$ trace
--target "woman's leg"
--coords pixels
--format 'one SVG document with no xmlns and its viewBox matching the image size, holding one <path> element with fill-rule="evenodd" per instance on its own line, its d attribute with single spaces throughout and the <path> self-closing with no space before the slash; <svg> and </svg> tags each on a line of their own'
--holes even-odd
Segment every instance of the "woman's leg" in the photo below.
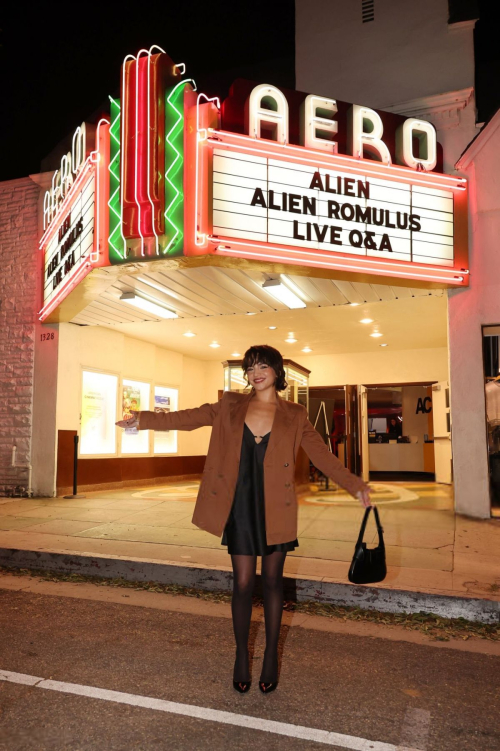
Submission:
<svg viewBox="0 0 500 751">
<path fill-rule="evenodd" d="M 233 591 L 231 604 L 233 625 L 236 644 L 236 658 L 234 668 L 233 681 L 250 681 L 248 657 L 248 643 L 252 606 L 252 598 L 255 582 L 256 556 L 250 555 L 231 555 L 233 570 Z"/>
<path fill-rule="evenodd" d="M 266 645 L 260 680 L 267 683 L 278 681 L 278 645 L 283 607 L 283 569 L 286 556 L 286 552 L 277 551 L 262 557 L 262 571 L 266 641 Z"/>
</svg>

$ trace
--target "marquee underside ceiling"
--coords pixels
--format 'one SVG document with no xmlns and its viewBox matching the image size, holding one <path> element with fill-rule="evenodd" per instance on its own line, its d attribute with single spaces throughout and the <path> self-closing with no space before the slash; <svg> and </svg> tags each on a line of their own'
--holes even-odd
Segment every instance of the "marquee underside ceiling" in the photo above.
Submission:
<svg viewBox="0 0 500 751">
<path fill-rule="evenodd" d="M 158 316 L 135 308 L 119 299 L 123 293 L 136 291 L 176 312 L 180 319 L 191 319 L 222 316 L 236 316 L 289 310 L 287 306 L 277 300 L 262 287 L 264 279 L 278 276 L 247 269 L 243 270 L 212 267 L 200 267 L 190 269 L 159 271 L 146 271 L 138 275 L 126 275 L 114 280 L 112 284 L 72 319 L 72 323 L 90 326 L 108 326 L 160 320 Z M 283 279 L 288 280 L 309 309 L 357 304 L 386 302 L 404 299 L 446 296 L 444 291 L 324 279 L 293 275 L 281 275 Z"/>
</svg>

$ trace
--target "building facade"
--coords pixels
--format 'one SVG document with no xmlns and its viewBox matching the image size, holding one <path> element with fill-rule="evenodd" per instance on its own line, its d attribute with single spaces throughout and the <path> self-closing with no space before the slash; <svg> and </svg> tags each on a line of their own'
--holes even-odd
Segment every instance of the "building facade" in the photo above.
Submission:
<svg viewBox="0 0 500 751">
<path fill-rule="evenodd" d="M 456 511 L 485 518 L 491 513 L 486 436 L 481 326 L 496 324 L 494 290 L 488 307 L 475 308 L 486 277 L 475 233 L 476 213 L 468 229 L 467 185 L 477 186 L 468 161 L 454 165 L 478 132 L 475 121 L 472 17 L 448 23 L 447 3 L 422 3 L 417 10 L 396 2 L 297 2 L 297 91 L 281 91 L 262 82 L 237 82 L 224 102 L 202 95 L 183 69 L 157 48 L 123 63 L 120 100 L 111 99 L 108 117 L 77 127 L 69 150 L 51 172 L 3 184 L 5 258 L 15 257 L 15 278 L 5 275 L 6 325 L 13 342 L 4 378 L 17 414 L 4 405 L 1 492 L 50 495 L 70 488 L 74 437 L 79 436 L 80 480 L 84 488 L 117 487 L 201 474 L 210 430 L 176 435 L 128 435 L 116 430 L 113 422 L 130 409 L 178 409 L 216 400 L 224 388 L 244 388 L 235 364 L 250 343 L 264 341 L 280 348 L 289 361 L 290 398 L 306 401 L 313 423 L 325 415 L 326 438 L 346 464 L 366 478 L 391 471 L 397 479 L 416 475 L 455 485 Z M 463 306 L 471 306 L 469 340 L 475 365 L 465 364 Z M 390 434 L 391 416 L 403 423 L 398 433 Z M 474 474 L 470 472 L 471 439 L 475 450 Z M 476 256 L 469 269 L 468 246 Z"/>
</svg>

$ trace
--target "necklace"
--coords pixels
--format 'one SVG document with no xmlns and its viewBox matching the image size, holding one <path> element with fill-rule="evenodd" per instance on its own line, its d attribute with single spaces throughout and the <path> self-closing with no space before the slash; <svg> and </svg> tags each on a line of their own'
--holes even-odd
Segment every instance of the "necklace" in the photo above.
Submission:
<svg viewBox="0 0 500 751">
<path fill-rule="evenodd" d="M 248 429 L 254 438 L 256 443 L 259 444 L 265 436 L 269 435 L 270 431 L 264 435 L 255 435 L 250 429 L 247 423 L 245 421 L 245 424 Z"/>
</svg>

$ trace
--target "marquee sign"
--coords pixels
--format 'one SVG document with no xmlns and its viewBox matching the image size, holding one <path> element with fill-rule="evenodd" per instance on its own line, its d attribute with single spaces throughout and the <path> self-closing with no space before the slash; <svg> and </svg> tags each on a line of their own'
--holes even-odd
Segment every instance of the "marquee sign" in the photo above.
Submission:
<svg viewBox="0 0 500 751">
<path fill-rule="evenodd" d="M 467 236 L 467 181 L 462 177 L 442 174 L 442 152 L 431 123 L 310 94 L 237 80 L 224 103 L 198 92 L 194 80 L 185 77 L 185 65 L 175 64 L 161 48 L 155 46 L 124 58 L 119 99 L 110 98 L 110 114 L 95 126 L 83 124 L 75 131 L 70 150 L 63 157 L 44 199 L 41 247 L 43 262 L 43 303 L 39 319 L 43 321 L 94 267 L 186 257 L 195 266 L 201 257 L 243 259 L 278 271 L 294 265 L 305 273 L 368 281 L 397 279 L 425 285 L 459 287 L 468 285 Z"/>
<path fill-rule="evenodd" d="M 79 143 L 76 161 L 70 152 L 63 157 L 60 170 L 55 173 L 51 188 L 46 192 L 44 202 L 44 233 L 40 241 L 43 264 L 43 304 L 39 314 L 40 321 L 44 321 L 63 299 L 93 268 L 107 263 L 108 208 L 107 204 L 109 189 L 108 167 L 109 161 L 109 122 L 103 119 L 98 123 L 95 133 L 95 150 L 91 150 L 86 137 L 88 133 L 84 125 L 78 128 L 72 143 Z"/>
<path fill-rule="evenodd" d="M 345 105 L 342 129 L 334 118 L 339 110 L 336 102 L 309 96 L 303 100 L 294 143 L 290 143 L 289 112 L 284 95 L 273 86 L 258 86 L 248 95 L 244 122 L 236 129 L 233 105 L 231 116 L 232 132 L 220 127 L 221 118 L 216 103 L 197 103 L 196 110 L 196 166 L 193 188 L 195 210 L 191 217 L 193 243 L 187 251 L 194 254 L 207 253 L 259 261 L 328 269 L 347 276 L 361 274 L 365 278 L 390 277 L 451 286 L 467 286 L 467 184 L 465 179 L 433 171 L 439 159 L 434 126 L 414 118 L 392 120 L 392 131 L 385 137 L 381 115 L 366 108 Z M 339 154 L 340 143 L 347 154 Z"/>
</svg>

